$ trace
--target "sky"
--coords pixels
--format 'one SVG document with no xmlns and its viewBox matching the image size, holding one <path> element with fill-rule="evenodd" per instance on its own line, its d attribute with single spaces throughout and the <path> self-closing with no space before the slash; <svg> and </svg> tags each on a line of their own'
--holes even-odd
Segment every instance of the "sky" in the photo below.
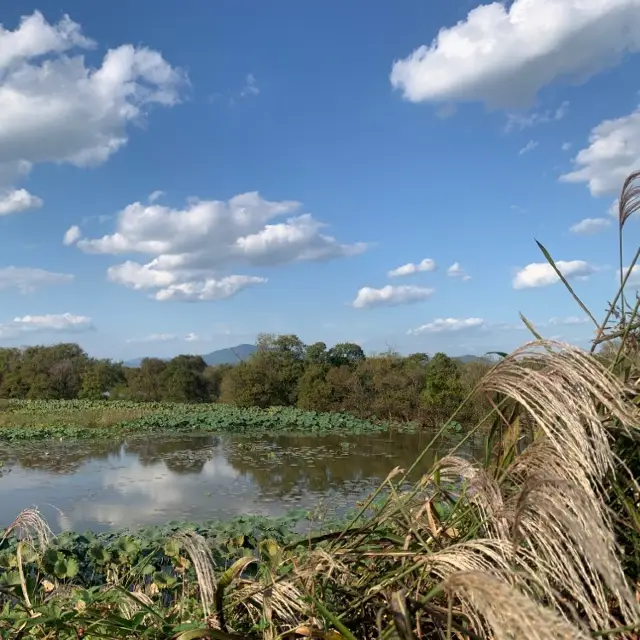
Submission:
<svg viewBox="0 0 640 640">
<path fill-rule="evenodd" d="M 116 358 L 201 353 L 254 340 L 259 332 L 297 334 L 305 343 L 355 341 L 369 353 L 387 350 L 481 354 L 491 350 L 510 350 L 531 337 L 518 318 L 521 312 L 546 336 L 586 346 L 594 329 L 553 272 L 534 241 L 541 241 L 598 320 L 617 289 L 617 197 L 625 176 L 640 166 L 640 0 L 522 0 L 478 5 L 477 0 L 321 1 L 185 0 L 94 3 L 78 0 L 14 1 L 3 6 L 0 38 L 0 347 L 78 341 L 91 356 Z M 638 244 L 638 222 L 628 221 L 624 251 L 629 260 Z M 640 285 L 640 269 L 628 280 L 632 289 Z"/>
</svg>

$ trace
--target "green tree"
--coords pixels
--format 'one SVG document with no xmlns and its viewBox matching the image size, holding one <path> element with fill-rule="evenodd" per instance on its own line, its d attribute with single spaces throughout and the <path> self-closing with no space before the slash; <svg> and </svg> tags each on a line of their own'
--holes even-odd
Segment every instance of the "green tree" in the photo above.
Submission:
<svg viewBox="0 0 640 640">
<path fill-rule="evenodd" d="M 336 410 L 336 399 L 333 386 L 331 382 L 327 377 L 330 368 L 327 364 L 319 363 L 312 363 L 307 365 L 304 373 L 301 377 L 298 384 L 298 395 L 297 406 L 302 409 L 320 411 L 329 411 Z"/>
<path fill-rule="evenodd" d="M 221 386 L 220 401 L 226 403 L 244 407 L 256 406 L 261 407 L 267 407 L 271 405 L 272 394 L 270 386 L 265 377 L 261 362 L 256 363 L 253 358 L 234 366 L 222 379 Z"/>
<path fill-rule="evenodd" d="M 15 348 L 8 348 L 4 349 L 0 349 L 0 397 L 5 398 L 25 398 L 29 389 L 29 385 L 27 380 L 23 378 L 22 369 L 22 350 Z"/>
<path fill-rule="evenodd" d="M 347 343 L 349 342 L 337 344 L 329 350 L 329 361 L 333 366 L 352 365 L 356 365 L 365 360 L 365 356 L 364 352 L 360 346 L 354 343 Z"/>
<path fill-rule="evenodd" d="M 222 384 L 223 380 L 233 367 L 235 365 L 227 364 L 221 364 L 223 365 L 208 366 L 203 373 L 203 375 L 207 385 L 209 399 L 213 402 L 219 401 L 222 393 Z"/>
<path fill-rule="evenodd" d="M 327 345 L 323 342 L 317 342 L 307 346 L 304 359 L 306 365 L 315 365 L 328 363 L 328 358 Z"/>
<path fill-rule="evenodd" d="M 425 383 L 422 395 L 422 404 L 432 420 L 436 423 L 448 418 L 464 399 L 465 391 L 462 383 L 459 365 L 451 358 L 443 353 L 439 352 L 431 359 L 425 369 Z"/>
<path fill-rule="evenodd" d="M 79 398 L 92 399 L 102 399 L 112 393 L 113 389 L 121 385 L 126 384 L 126 379 L 123 368 L 121 363 L 115 363 L 107 359 L 89 361 L 82 374 L 81 379 L 81 387 L 79 393 Z"/>
<path fill-rule="evenodd" d="M 163 399 L 168 401 L 189 403 L 200 402 L 206 402 L 209 398 L 208 384 L 204 375 L 207 365 L 202 356 L 180 355 L 169 361 L 162 374 Z"/>
<path fill-rule="evenodd" d="M 88 356 L 79 345 L 71 343 L 61 343 L 50 346 L 34 346 L 28 347 L 22 352 L 21 373 L 21 379 L 28 384 L 26 397 L 36 399 L 68 399 L 77 397 L 81 386 L 81 375 L 89 360 Z"/>
<path fill-rule="evenodd" d="M 140 401 L 162 401 L 164 398 L 164 382 L 163 377 L 168 363 L 158 358 L 144 358 L 141 362 L 139 368 L 127 368 L 125 372 L 127 379 L 127 384 L 131 393 L 131 398 Z"/>
</svg>

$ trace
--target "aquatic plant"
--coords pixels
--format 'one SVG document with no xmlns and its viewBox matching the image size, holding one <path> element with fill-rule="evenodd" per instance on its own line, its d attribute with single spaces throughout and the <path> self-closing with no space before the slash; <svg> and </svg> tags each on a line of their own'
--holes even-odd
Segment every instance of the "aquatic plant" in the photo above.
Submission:
<svg viewBox="0 0 640 640">
<path fill-rule="evenodd" d="M 3 403 L 5 413 L 0 430 L 0 440 L 11 442 L 23 440 L 56 439 L 78 439 L 116 437 L 128 434 L 184 433 L 222 433 L 243 434 L 306 433 L 316 435 L 331 433 L 357 434 L 386 431 L 391 429 L 416 430 L 418 425 L 411 423 L 395 424 L 362 420 L 348 414 L 305 411 L 291 407 L 244 408 L 221 404 L 200 404 L 152 403 L 146 404 L 129 402 L 73 400 L 67 401 L 13 400 Z M 127 411 L 140 413 L 137 418 L 111 422 L 109 415 L 120 416 Z M 82 423 L 88 414 L 93 415 L 94 423 Z"/>
<path fill-rule="evenodd" d="M 640 378 L 640 299 L 630 309 L 622 294 L 630 268 L 604 322 L 599 324 L 559 273 L 572 295 L 597 326 L 593 352 L 542 339 L 525 318 L 536 339 L 498 362 L 477 386 L 492 399 L 493 411 L 474 429 L 488 428 L 486 464 L 473 464 L 456 456 L 456 447 L 408 490 L 403 488 L 410 470 L 393 469 L 377 491 L 341 527 L 304 538 L 259 534 L 249 545 L 245 534 L 235 541 L 188 533 L 157 541 L 155 554 L 143 555 L 136 539 L 120 536 L 110 549 L 96 550 L 92 557 L 103 567 L 104 583 L 86 589 L 79 581 L 83 566 L 71 577 L 68 564 L 60 563 L 61 575 L 52 575 L 65 552 L 48 568 L 45 557 L 58 543 L 54 539 L 44 551 L 21 540 L 7 552 L 8 563 L 17 566 L 17 584 L 8 583 L 1 625 L 5 637 L 118 638 L 269 638 L 399 638 L 403 640 L 446 638 L 544 640 L 602 638 L 636 638 L 640 628 L 637 557 L 622 561 L 622 549 L 638 549 L 640 515 L 638 382 Z M 621 199 L 620 229 L 637 201 L 636 174 L 626 181 Z M 609 354 L 594 355 L 596 344 L 620 338 Z M 220 551 L 236 544 L 236 554 L 220 561 Z M 151 563 L 161 553 L 170 570 Z M 542 246 L 553 269 L 558 268 Z"/>
</svg>

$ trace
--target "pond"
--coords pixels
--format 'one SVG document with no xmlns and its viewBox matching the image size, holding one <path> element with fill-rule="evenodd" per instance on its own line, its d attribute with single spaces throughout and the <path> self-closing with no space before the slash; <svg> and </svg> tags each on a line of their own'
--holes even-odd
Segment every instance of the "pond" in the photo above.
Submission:
<svg viewBox="0 0 640 640">
<path fill-rule="evenodd" d="M 371 493 L 396 465 L 407 470 L 432 438 L 432 434 L 422 433 L 381 433 L 347 436 L 308 436 L 240 437 L 201 435 L 108 441 L 62 442 L 49 441 L 20 446 L 0 446 L 1 471 L 0 484 L 0 527 L 6 527 L 24 507 L 38 507 L 54 530 L 101 531 L 150 525 L 164 525 L 173 520 L 203 521 L 228 518 L 243 514 L 279 516 L 296 507 L 304 508 L 318 518 L 338 516 Z M 450 450 L 452 441 L 444 440 L 426 454 L 414 476 L 428 470 L 436 455 Z M 479 444 L 466 443 L 460 453 L 468 457 L 481 456 Z"/>
</svg>

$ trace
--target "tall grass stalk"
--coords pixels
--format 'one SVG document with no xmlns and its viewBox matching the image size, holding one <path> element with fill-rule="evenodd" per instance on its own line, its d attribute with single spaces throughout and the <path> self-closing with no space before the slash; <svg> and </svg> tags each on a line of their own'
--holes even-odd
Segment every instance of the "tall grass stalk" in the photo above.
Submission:
<svg viewBox="0 0 640 640">
<path fill-rule="evenodd" d="M 584 640 L 595 637 L 635 638 L 640 624 L 640 606 L 636 590 L 640 567 L 623 554 L 621 546 L 640 549 L 640 496 L 638 492 L 640 424 L 637 357 L 622 358 L 637 341 L 635 322 L 640 302 L 629 315 L 623 291 L 640 249 L 625 274 L 622 237 L 625 221 L 640 208 L 639 172 L 625 181 L 620 200 L 619 225 L 620 287 L 603 323 L 599 324 L 563 276 L 549 252 L 539 243 L 540 249 L 579 306 L 597 328 L 593 347 L 589 353 L 567 344 L 544 339 L 531 324 L 535 339 L 497 362 L 469 396 L 480 391 L 492 397 L 492 412 L 471 431 L 493 419 L 484 465 L 460 458 L 454 449 L 408 489 L 403 484 L 427 452 L 423 451 L 408 472 L 395 468 L 344 528 L 282 547 L 269 539 L 227 569 L 215 566 L 209 541 L 184 532 L 177 538 L 189 554 L 194 570 L 181 575 L 183 599 L 192 604 L 182 607 L 158 597 L 137 597 L 125 617 L 111 602 L 114 587 L 105 586 L 77 617 L 68 611 L 54 619 L 37 589 L 21 595 L 33 619 L 21 624 L 36 637 L 78 638 L 78 624 L 83 624 L 83 637 L 144 638 L 279 638 L 441 640 L 445 638 L 499 640 Z M 29 511 L 11 526 L 11 533 L 23 528 L 45 549 L 51 534 L 37 515 Z M 608 360 L 594 353 L 597 345 L 615 337 L 622 340 L 615 356 Z M 462 407 L 442 427 L 431 447 Z M 386 492 L 385 501 L 376 509 L 376 499 Z M 619 319 L 617 327 L 608 327 L 611 316 Z M 142 579 L 131 589 L 146 586 Z"/>
</svg>

